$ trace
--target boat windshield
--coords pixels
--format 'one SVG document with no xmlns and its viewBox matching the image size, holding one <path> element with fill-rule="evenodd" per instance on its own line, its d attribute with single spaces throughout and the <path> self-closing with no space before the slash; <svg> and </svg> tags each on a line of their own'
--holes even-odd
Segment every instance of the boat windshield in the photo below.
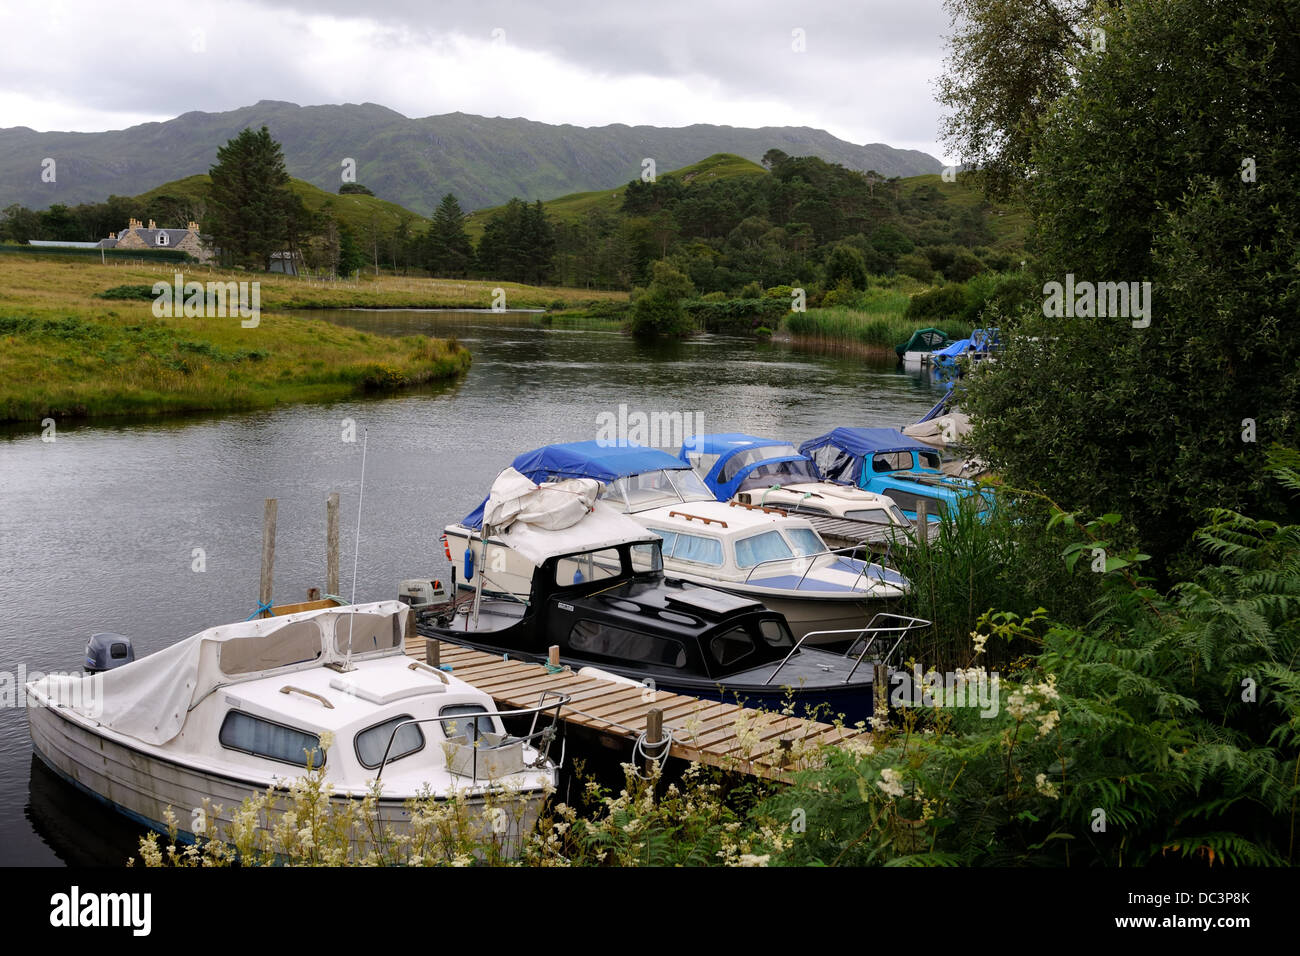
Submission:
<svg viewBox="0 0 1300 956">
<path fill-rule="evenodd" d="M 618 478 L 604 486 L 599 497 L 624 513 L 634 513 L 667 505 L 697 501 L 712 501 L 714 498 L 697 474 L 688 469 L 661 469 Z"/>
<path fill-rule="evenodd" d="M 767 462 L 758 466 L 743 479 L 738 490 L 743 491 L 761 487 L 766 488 L 776 484 L 784 485 L 817 482 L 818 478 L 814 473 L 810 462 L 805 460 Z"/>
<path fill-rule="evenodd" d="M 810 528 L 785 528 L 784 532 L 792 547 L 796 556 L 807 556 L 821 553 L 828 550 L 825 544 L 816 531 Z"/>
<path fill-rule="evenodd" d="M 790 444 L 775 444 L 766 446 L 757 446 L 744 449 L 735 453 L 723 463 L 718 480 L 723 483 L 728 482 L 744 468 L 749 465 L 766 459 L 793 456 L 797 456 L 799 452 Z M 788 463 L 778 463 L 783 465 Z"/>
</svg>

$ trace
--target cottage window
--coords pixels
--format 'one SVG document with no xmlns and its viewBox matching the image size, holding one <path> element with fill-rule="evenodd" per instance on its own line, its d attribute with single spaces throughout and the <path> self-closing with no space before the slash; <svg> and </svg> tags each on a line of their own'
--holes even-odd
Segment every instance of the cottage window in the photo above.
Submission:
<svg viewBox="0 0 1300 956">
<path fill-rule="evenodd" d="M 160 231 L 157 236 L 156 243 L 159 246 L 167 246 L 169 242 L 168 234 L 164 231 Z"/>
</svg>

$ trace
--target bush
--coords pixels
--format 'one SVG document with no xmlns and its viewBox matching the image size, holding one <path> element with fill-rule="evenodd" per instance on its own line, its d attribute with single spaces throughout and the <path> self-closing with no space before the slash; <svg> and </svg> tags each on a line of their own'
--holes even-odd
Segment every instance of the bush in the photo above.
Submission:
<svg viewBox="0 0 1300 956">
<path fill-rule="evenodd" d="M 965 314 L 966 304 L 965 288 L 960 284 L 953 283 L 915 295 L 909 302 L 905 315 L 908 319 L 923 322 L 932 322 L 938 320 L 959 319 Z"/>
</svg>

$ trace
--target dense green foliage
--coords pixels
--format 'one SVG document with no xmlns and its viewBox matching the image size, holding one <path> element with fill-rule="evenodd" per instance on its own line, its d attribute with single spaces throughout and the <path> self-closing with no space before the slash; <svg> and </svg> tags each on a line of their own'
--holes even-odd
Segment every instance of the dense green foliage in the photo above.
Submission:
<svg viewBox="0 0 1300 956">
<path fill-rule="evenodd" d="M 296 251 L 309 227 L 310 213 L 289 188 L 289 179 L 280 145 L 272 139 L 265 125 L 259 130 L 245 129 L 217 152 L 217 162 L 210 170 L 209 208 L 202 226 L 226 265 L 250 265 L 269 270 L 274 254 Z"/>
<path fill-rule="evenodd" d="M 1300 175 L 1292 158 L 1300 151 L 1300 41 L 1298 0 L 1271 0 L 1240 9 L 1204 0 L 1137 0 L 1105 16 L 1106 54 L 1080 54 L 1074 65 L 1078 90 L 1059 100 L 1036 148 L 1037 175 L 1030 186 L 1039 282 L 1150 282 L 1149 327 L 1135 327 L 1129 316 L 1048 318 L 1040 307 L 1007 316 L 1002 326 L 1014 334 L 994 374 L 974 376 L 966 406 L 978 420 L 975 440 L 982 453 L 1012 484 L 1044 491 L 1067 507 L 1093 512 L 1120 511 L 1130 518 L 1163 569 L 1186 548 L 1202 509 L 1212 506 L 1254 510 L 1275 516 L 1297 513 L 1264 479 L 1262 449 L 1272 441 L 1294 445 L 1300 437 L 1300 339 L 1295 328 L 1300 303 L 1295 240 L 1300 233 Z"/>
</svg>

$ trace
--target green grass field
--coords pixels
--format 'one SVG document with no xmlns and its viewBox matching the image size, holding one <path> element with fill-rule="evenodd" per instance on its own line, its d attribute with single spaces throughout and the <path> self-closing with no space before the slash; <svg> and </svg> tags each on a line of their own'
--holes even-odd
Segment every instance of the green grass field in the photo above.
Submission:
<svg viewBox="0 0 1300 956">
<path fill-rule="evenodd" d="M 455 343 L 424 337 L 394 338 L 364 333 L 289 311 L 295 309 L 363 306 L 490 307 L 494 288 L 505 289 L 507 307 L 544 307 L 626 296 L 516 285 L 382 277 L 350 283 L 319 283 L 282 276 L 182 268 L 185 281 L 258 280 L 262 311 L 257 328 L 243 328 L 239 317 L 155 317 L 151 300 L 96 298 L 97 294 L 122 286 L 146 286 L 173 279 L 176 268 L 169 265 L 113 265 L 17 256 L 6 259 L 0 282 L 0 421 L 38 421 L 46 417 L 137 415 L 244 410 L 289 402 L 331 400 L 368 392 L 392 390 L 457 376 L 469 368 L 470 354 Z"/>
</svg>

